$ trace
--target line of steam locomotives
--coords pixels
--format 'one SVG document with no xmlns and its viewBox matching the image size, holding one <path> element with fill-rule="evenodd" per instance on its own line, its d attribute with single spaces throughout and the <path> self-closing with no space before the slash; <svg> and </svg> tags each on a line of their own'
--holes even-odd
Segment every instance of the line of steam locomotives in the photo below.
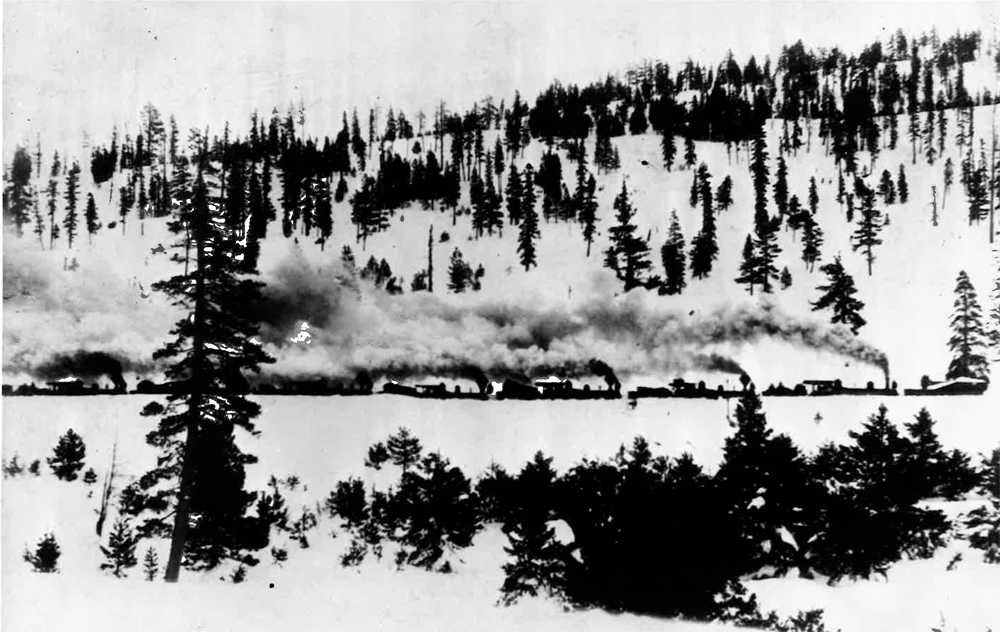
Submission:
<svg viewBox="0 0 1000 632">
<path fill-rule="evenodd" d="M 589 364 L 590 371 L 604 379 L 606 386 L 593 388 L 588 384 L 578 387 L 571 380 L 552 376 L 535 380 L 523 375 L 509 375 L 502 382 L 492 381 L 477 367 L 465 367 L 453 375 L 475 383 L 475 389 L 464 390 L 457 384 L 450 388 L 443 382 L 408 385 L 393 379 L 387 379 L 380 390 L 384 394 L 426 399 L 523 400 L 610 400 L 622 398 L 621 383 L 608 365 L 596 360 Z M 365 396 L 376 394 L 375 382 L 367 371 L 362 370 L 351 380 L 335 380 L 323 378 L 304 380 L 286 380 L 280 383 L 262 382 L 253 386 L 238 373 L 227 381 L 225 391 L 264 395 L 337 396 Z M 111 383 L 110 387 L 101 387 L 96 378 L 89 384 L 79 377 L 71 376 L 48 382 L 42 388 L 32 383 L 15 388 L 9 384 L 3 384 L 3 396 L 54 395 L 63 396 L 185 393 L 186 385 L 182 382 L 155 383 L 144 379 L 130 392 L 120 371 L 106 374 Z M 740 397 L 757 389 L 746 373 L 740 375 L 738 388 L 710 387 L 703 381 L 694 384 L 678 377 L 667 386 L 639 386 L 626 394 L 631 403 L 643 398 L 722 399 Z M 884 387 L 880 388 L 870 381 L 863 388 L 845 387 L 840 380 L 805 380 L 791 388 L 782 384 L 770 385 L 760 393 L 767 397 L 863 396 L 897 396 L 901 394 L 897 384 L 886 374 Z M 924 375 L 919 388 L 902 390 L 905 396 L 979 395 L 987 391 L 987 380 L 965 377 L 935 382 Z"/>
</svg>

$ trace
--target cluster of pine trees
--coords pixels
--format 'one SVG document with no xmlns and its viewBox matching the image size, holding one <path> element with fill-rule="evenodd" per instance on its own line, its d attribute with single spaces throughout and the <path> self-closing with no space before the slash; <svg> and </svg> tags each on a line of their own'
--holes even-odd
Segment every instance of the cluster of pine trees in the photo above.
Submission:
<svg viewBox="0 0 1000 632">
<path fill-rule="evenodd" d="M 552 467 L 552 460 L 539 453 L 514 476 L 494 463 L 474 485 L 440 454 L 425 455 L 419 440 L 405 429 L 370 447 L 364 464 L 376 470 L 391 465 L 399 469 L 400 481 L 388 488 L 367 487 L 361 479 L 342 480 L 327 498 L 326 509 L 353 538 L 340 562 L 355 566 L 369 556 L 381 557 L 393 545 L 396 563 L 445 572 L 452 570 L 446 553 L 466 547 L 485 522 L 499 523 L 509 540 L 501 602 L 510 604 L 525 596 L 548 595 L 575 606 L 704 620 L 723 618 L 735 608 L 753 611 L 753 602 L 741 599 L 739 581 L 748 576 L 796 572 L 805 577 L 822 576 L 829 581 L 882 574 L 898 560 L 931 557 L 954 528 L 942 512 L 919 505 L 925 498 L 959 499 L 996 473 L 973 467 L 965 453 L 940 446 L 931 416 L 924 409 L 900 431 L 882 406 L 844 445 L 826 444 L 814 455 L 803 454 L 787 436 L 772 432 L 757 396 L 751 391 L 737 406 L 735 433 L 726 439 L 721 466 L 715 475 L 708 474 L 688 455 L 673 459 L 655 455 L 641 436 L 609 460 L 585 459 L 560 476 Z M 556 536 L 555 522 L 564 521 L 572 531 L 572 543 Z M 651 573 L 662 581 L 648 582 Z"/>
</svg>

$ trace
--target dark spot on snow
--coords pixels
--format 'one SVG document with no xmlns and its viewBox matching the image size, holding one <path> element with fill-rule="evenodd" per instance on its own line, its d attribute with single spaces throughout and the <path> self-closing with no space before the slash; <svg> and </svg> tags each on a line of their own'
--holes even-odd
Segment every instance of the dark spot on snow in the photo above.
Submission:
<svg viewBox="0 0 1000 632">
<path fill-rule="evenodd" d="M 274 588 L 274 584 L 272 583 L 270 583 L 269 586 L 269 588 Z"/>
</svg>

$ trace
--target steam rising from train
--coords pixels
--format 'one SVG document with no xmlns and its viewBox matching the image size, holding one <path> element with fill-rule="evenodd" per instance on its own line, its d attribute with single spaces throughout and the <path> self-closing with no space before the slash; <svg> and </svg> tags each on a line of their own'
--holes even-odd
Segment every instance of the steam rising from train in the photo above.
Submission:
<svg viewBox="0 0 1000 632">
<path fill-rule="evenodd" d="M 571 303 L 545 306 L 545 300 L 459 298 L 423 292 L 392 296 L 374 288 L 334 261 L 318 267 L 295 250 L 265 275 L 264 300 L 248 308 L 261 325 L 259 338 L 278 363 L 264 367 L 264 379 L 352 378 L 364 369 L 375 379 L 434 377 L 470 380 L 482 389 L 492 380 L 515 379 L 521 381 L 551 373 L 566 378 L 601 377 L 612 390 L 620 386 L 621 376 L 652 375 L 674 376 L 691 370 L 739 375 L 745 370 L 732 358 L 733 350 L 762 341 L 779 341 L 803 349 L 835 354 L 889 372 L 885 354 L 840 327 L 794 318 L 769 305 L 722 306 L 706 312 L 666 309 L 657 298 L 634 292 L 618 297 L 596 280 L 589 296 L 581 290 Z M 152 366 L 151 357 L 180 316 L 155 295 L 150 300 L 117 278 L 80 279 L 74 286 L 55 282 L 40 271 L 48 268 L 5 255 L 4 268 L 5 293 L 4 372 L 48 380 L 69 374 L 95 377 L 106 374 L 118 386 L 122 371 L 146 377 L 165 368 Z"/>
</svg>

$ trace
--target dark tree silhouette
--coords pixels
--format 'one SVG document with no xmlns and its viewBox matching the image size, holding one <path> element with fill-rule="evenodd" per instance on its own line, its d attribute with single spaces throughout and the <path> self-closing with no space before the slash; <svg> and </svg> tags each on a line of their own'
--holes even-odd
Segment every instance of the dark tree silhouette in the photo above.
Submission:
<svg viewBox="0 0 1000 632">
<path fill-rule="evenodd" d="M 84 466 L 84 460 L 86 456 L 86 447 L 81 437 L 70 428 L 65 434 L 60 437 L 56 446 L 53 451 L 53 456 L 46 460 L 58 480 L 73 481 L 78 477 L 78 473 Z"/>
<path fill-rule="evenodd" d="M 964 270 L 959 273 L 956 284 L 954 310 L 951 320 L 952 335 L 948 344 L 953 356 L 946 375 L 946 379 L 965 377 L 979 379 L 988 379 L 989 365 L 986 355 L 987 339 L 982 320 L 982 311 L 973 286 Z"/>
<path fill-rule="evenodd" d="M 665 273 L 665 279 L 660 289 L 660 293 L 670 295 L 681 294 L 686 286 L 686 267 L 685 242 L 676 211 L 672 211 L 668 237 L 661 250 L 661 258 Z"/>
<path fill-rule="evenodd" d="M 621 192 L 616 196 L 614 204 L 617 224 L 609 228 L 610 246 L 605 252 L 605 266 L 615 271 L 618 278 L 624 282 L 624 288 L 626 292 L 645 283 L 645 275 L 650 266 L 648 242 L 636 235 L 638 227 L 631 223 L 635 216 L 636 212 L 629 199 L 626 183 L 623 181 Z"/>
<path fill-rule="evenodd" d="M 23 235 L 23 227 L 29 220 L 29 210 L 34 206 L 34 193 L 31 185 L 32 163 L 28 150 L 23 147 L 18 146 L 15 150 L 14 156 L 6 176 L 6 184 L 3 195 L 4 205 L 3 209 L 5 225 L 15 226 L 18 238 Z"/>
<path fill-rule="evenodd" d="M 810 303 L 814 312 L 831 306 L 834 312 L 830 322 L 844 324 L 850 327 L 852 332 L 857 334 L 858 330 L 866 324 L 860 313 L 864 306 L 863 302 L 853 297 L 857 293 L 853 278 L 847 273 L 842 264 L 838 255 L 832 263 L 821 266 L 820 271 L 828 275 L 828 284 L 819 286 L 818 290 L 824 293 L 818 301 Z"/>
<path fill-rule="evenodd" d="M 872 265 L 875 259 L 873 248 L 883 243 L 879 235 L 883 224 L 882 212 L 875 207 L 875 192 L 857 177 L 855 183 L 855 190 L 861 206 L 858 226 L 852 236 L 852 251 L 864 250 L 869 277 L 872 273 Z"/>
<path fill-rule="evenodd" d="M 245 397 L 248 390 L 242 371 L 259 371 L 259 364 L 273 361 L 255 341 L 258 326 L 244 308 L 260 301 L 260 283 L 248 277 L 239 262 L 245 248 L 210 203 L 206 177 L 212 173 L 204 150 L 196 158 L 197 170 L 190 207 L 169 225 L 174 234 L 188 230 L 195 255 L 190 271 L 154 284 L 153 289 L 164 293 L 184 314 L 172 333 L 177 337 L 153 354 L 156 359 L 177 359 L 167 370 L 168 378 L 185 386 L 169 396 L 167 406 L 148 412 L 160 416 L 158 427 L 147 435 L 147 442 L 162 451 L 157 467 L 142 479 L 148 497 L 145 504 L 155 515 L 142 527 L 148 532 L 171 535 L 171 546 L 164 579 L 177 582 L 182 562 L 194 568 L 212 568 L 226 558 L 243 556 L 241 552 L 265 547 L 270 525 L 247 513 L 255 495 L 244 491 L 245 466 L 257 460 L 236 446 L 234 434 L 237 428 L 256 435 L 253 419 L 260 413 L 260 406 Z M 172 508 L 173 526 L 168 528 L 164 511 Z M 185 249 L 184 240 L 173 247 Z"/>
<path fill-rule="evenodd" d="M 64 217 L 63 224 L 67 238 L 69 248 L 73 248 L 73 244 L 77 231 L 78 221 L 77 206 L 79 191 L 79 179 L 80 169 L 78 163 L 74 162 L 67 175 L 65 196 L 66 204 L 66 212 Z"/>
</svg>

